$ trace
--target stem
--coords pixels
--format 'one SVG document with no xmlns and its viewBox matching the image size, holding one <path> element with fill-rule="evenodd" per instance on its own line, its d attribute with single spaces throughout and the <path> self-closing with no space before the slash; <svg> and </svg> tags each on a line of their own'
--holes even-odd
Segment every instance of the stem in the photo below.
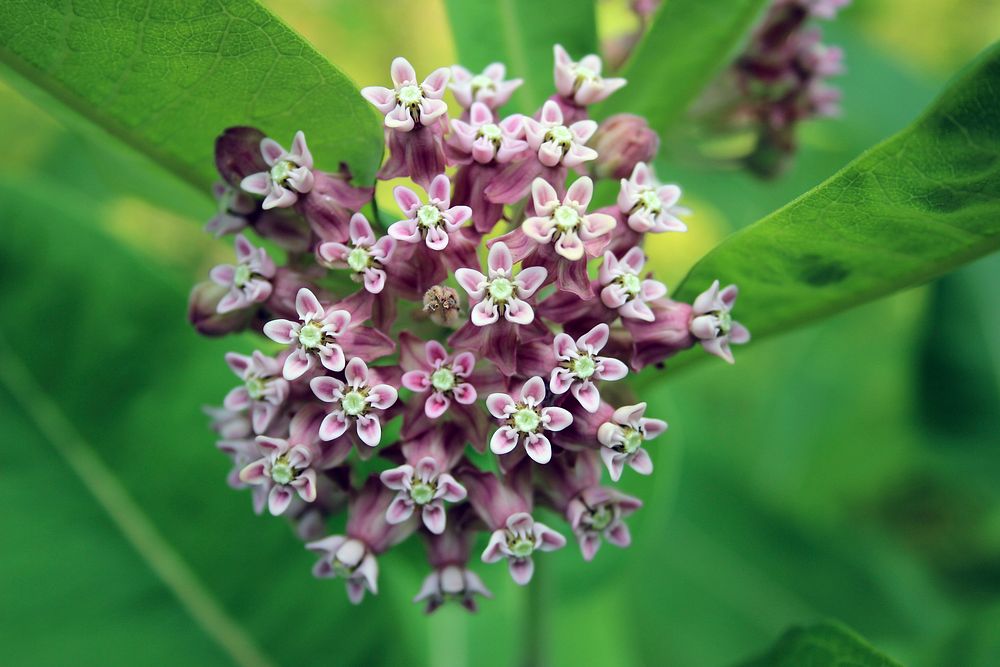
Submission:
<svg viewBox="0 0 1000 667">
<path fill-rule="evenodd" d="M 543 608 L 544 580 L 538 560 L 535 560 L 535 568 L 532 580 L 527 587 L 525 602 L 525 609 L 523 614 L 522 643 L 523 649 L 521 667 L 542 667 L 544 660 L 543 624 L 544 620 Z"/>
</svg>

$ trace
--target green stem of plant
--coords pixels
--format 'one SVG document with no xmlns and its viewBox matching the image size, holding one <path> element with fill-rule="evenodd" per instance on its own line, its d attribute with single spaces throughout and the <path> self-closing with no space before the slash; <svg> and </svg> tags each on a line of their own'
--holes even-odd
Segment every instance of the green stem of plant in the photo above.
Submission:
<svg viewBox="0 0 1000 667">
<path fill-rule="evenodd" d="M 544 663 L 544 620 L 543 605 L 545 590 L 544 585 L 545 581 L 539 566 L 539 560 L 536 558 L 534 573 L 531 582 L 526 588 L 525 609 L 522 615 L 523 623 L 521 644 L 523 648 L 521 661 L 522 667 L 541 667 Z"/>
</svg>

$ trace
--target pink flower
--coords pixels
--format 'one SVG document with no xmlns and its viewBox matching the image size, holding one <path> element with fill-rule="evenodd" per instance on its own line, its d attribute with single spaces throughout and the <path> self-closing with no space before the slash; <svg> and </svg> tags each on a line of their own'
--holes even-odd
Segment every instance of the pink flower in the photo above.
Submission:
<svg viewBox="0 0 1000 667">
<path fill-rule="evenodd" d="M 213 194 L 217 203 L 217 214 L 205 224 L 205 230 L 217 237 L 234 232 L 239 231 L 247 226 L 247 216 L 253 213 L 256 209 L 256 203 L 245 193 L 233 187 L 223 180 L 213 184 Z"/>
<path fill-rule="evenodd" d="M 272 285 L 270 281 L 275 275 L 276 267 L 264 248 L 254 247 L 243 234 L 238 234 L 235 239 L 236 265 L 218 265 L 210 271 L 210 279 L 221 287 L 228 287 L 228 291 L 219 302 L 216 308 L 217 312 L 221 314 L 246 308 L 254 304 L 266 301 L 272 292 Z"/>
<path fill-rule="evenodd" d="M 431 73 L 423 82 L 418 84 L 415 70 L 405 58 L 397 57 L 392 61 L 390 73 L 394 88 L 390 89 L 377 86 L 364 87 L 360 93 L 381 112 L 385 115 L 384 123 L 387 128 L 403 132 L 408 132 L 418 125 L 429 126 L 447 113 L 447 104 L 442 100 L 450 75 L 448 68 L 440 68 Z"/>
<path fill-rule="evenodd" d="M 514 324 L 524 325 L 531 324 L 534 319 L 533 309 L 527 301 L 544 283 L 547 273 L 546 269 L 539 267 L 523 268 L 516 276 L 513 271 L 513 259 L 507 245 L 498 241 L 490 249 L 487 262 L 488 276 L 470 268 L 460 268 L 455 273 L 456 279 L 475 304 L 472 309 L 470 318 L 473 325 L 481 327 L 497 322 L 501 317 Z"/>
<path fill-rule="evenodd" d="M 428 456 L 421 459 L 416 466 L 405 464 L 381 473 L 380 478 L 385 486 L 398 492 L 386 512 L 386 521 L 392 524 L 402 523 L 411 517 L 416 507 L 420 508 L 422 520 L 427 529 L 436 535 L 444 532 L 446 525 L 445 501 L 455 503 L 464 500 L 468 494 L 465 487 L 458 483 L 452 475 L 441 470 L 441 466 L 435 458 Z"/>
<path fill-rule="evenodd" d="M 651 474 L 653 468 L 651 459 L 645 449 L 641 446 L 644 441 L 653 439 L 667 429 L 667 423 L 661 420 L 643 417 L 647 404 L 643 402 L 638 404 L 624 406 L 615 410 L 611 420 L 600 425 L 598 432 L 598 440 L 602 446 L 600 453 L 613 481 L 620 479 L 625 463 L 640 474 L 647 475 Z"/>
<path fill-rule="evenodd" d="M 391 224 L 388 229 L 388 235 L 400 242 L 413 243 L 424 242 L 428 248 L 438 251 L 445 249 L 449 243 L 449 235 L 458 231 L 461 226 L 471 218 L 471 209 L 467 206 L 451 206 L 450 179 L 444 174 L 440 174 L 432 180 L 427 192 L 429 202 L 424 204 L 412 190 L 404 186 L 397 186 L 393 192 L 397 203 L 408 218 Z"/>
<path fill-rule="evenodd" d="M 734 364 L 734 360 L 729 344 L 744 344 L 750 340 L 750 334 L 746 327 L 732 319 L 731 311 L 738 294 L 737 285 L 730 285 L 720 291 L 720 283 L 717 279 L 708 289 L 697 297 L 692 306 L 691 333 L 700 340 L 704 350 Z"/>
<path fill-rule="evenodd" d="M 629 368 L 620 360 L 609 357 L 596 356 L 607 344 L 611 330 L 607 324 L 601 323 L 575 341 L 566 333 L 557 334 L 553 343 L 553 349 L 558 365 L 553 369 L 550 377 L 549 388 L 555 394 L 560 395 L 570 391 L 584 409 L 591 413 L 596 412 L 600 404 L 600 394 L 593 380 L 617 381 L 625 377 Z"/>
<path fill-rule="evenodd" d="M 450 363 L 448 353 L 440 343 L 432 340 L 425 343 L 426 359 L 428 368 L 406 371 L 401 378 L 404 387 L 417 393 L 431 392 L 424 404 L 424 410 L 427 417 L 435 420 L 447 411 L 452 399 L 463 405 L 471 405 L 477 400 L 477 393 L 475 387 L 467 381 L 473 370 L 476 362 L 474 354 L 467 352 L 458 353 Z"/>
<path fill-rule="evenodd" d="M 556 253 L 567 260 L 578 261 L 587 256 L 596 257 L 608 240 L 603 238 L 614 229 L 616 222 L 613 217 L 602 213 L 586 213 L 593 194 L 593 181 L 588 177 L 581 177 L 570 186 L 561 202 L 555 189 L 543 178 L 534 179 L 531 190 L 536 214 L 522 222 L 521 231 L 538 244 L 553 244 Z"/>
<path fill-rule="evenodd" d="M 385 264 L 390 260 L 395 249 L 395 240 L 389 237 L 377 239 L 366 217 L 361 213 L 355 213 L 349 223 L 350 244 L 328 242 L 320 244 L 317 249 L 317 256 L 327 265 L 339 268 L 349 268 L 356 276 L 362 280 L 366 290 L 373 294 L 378 294 L 383 290 L 386 280 Z"/>
<path fill-rule="evenodd" d="M 528 144 L 523 139 L 523 116 L 513 115 L 497 123 L 490 108 L 481 102 L 475 102 L 471 107 L 468 122 L 458 119 L 451 119 L 452 134 L 449 138 L 449 145 L 458 152 L 469 155 L 476 162 L 483 164 L 494 162 L 507 163 L 528 149 Z"/>
<path fill-rule="evenodd" d="M 251 357 L 232 352 L 225 354 L 226 362 L 243 383 L 230 391 L 224 401 L 225 408 L 232 411 L 251 410 L 253 428 L 256 433 L 264 433 L 276 415 L 278 409 L 288 396 L 290 384 L 281 376 L 282 362 L 255 350 Z"/>
<path fill-rule="evenodd" d="M 566 510 L 566 519 L 570 524 L 586 561 L 592 560 L 600 546 L 602 537 L 609 542 L 620 547 L 627 547 L 631 542 L 630 531 L 622 519 L 635 511 L 643 505 L 640 500 L 612 489 L 594 486 L 584 490 L 571 500 Z"/>
<path fill-rule="evenodd" d="M 561 96 L 582 107 L 594 104 L 605 99 L 626 84 L 626 80 L 621 78 L 605 78 L 601 77 L 602 65 L 601 59 L 595 55 L 584 56 L 580 61 L 574 62 L 562 46 L 557 44 L 554 47 L 555 66 L 554 73 L 556 89 Z"/>
<path fill-rule="evenodd" d="M 681 196 L 681 189 L 675 185 L 660 185 L 656 182 L 650 169 L 645 163 L 640 162 L 635 166 L 629 179 L 622 179 L 617 202 L 619 209 L 627 218 L 629 227 L 634 231 L 641 233 L 650 232 L 657 233 L 670 231 L 687 232 L 687 227 L 677 216 L 690 214 L 690 210 L 676 205 Z"/>
<path fill-rule="evenodd" d="M 310 405 L 298 412 L 292 420 L 287 439 L 257 435 L 256 442 L 259 449 L 264 456 L 246 465 L 239 473 L 239 479 L 247 484 L 269 486 L 268 509 L 272 515 L 280 515 L 289 507 L 295 494 L 309 504 L 317 497 L 317 474 L 314 467 L 318 454 L 315 444 L 315 425 L 319 413 Z"/>
<path fill-rule="evenodd" d="M 418 593 L 414 598 L 413 602 L 426 601 L 427 605 L 426 609 L 428 613 L 433 612 L 447 600 L 457 600 L 465 607 L 471 611 L 476 611 L 475 595 L 491 598 L 492 594 L 476 573 L 460 565 L 454 564 L 448 564 L 431 572 L 424 580 Z"/>
<path fill-rule="evenodd" d="M 326 368 L 333 371 L 344 370 L 345 356 L 342 348 L 336 339 L 346 331 L 351 322 L 351 315 L 347 310 L 325 309 L 309 288 L 301 288 L 296 295 L 295 306 L 301 323 L 283 319 L 272 320 L 264 325 L 263 332 L 267 337 L 276 342 L 291 345 L 292 351 L 284 362 L 283 375 L 286 380 L 295 380 L 314 367 L 317 359 Z"/>
<path fill-rule="evenodd" d="M 314 378 L 309 382 L 313 393 L 322 401 L 335 404 L 335 408 L 323 419 L 319 429 L 319 437 L 325 441 L 332 441 L 342 436 L 354 422 L 358 436 L 367 446 L 376 447 L 381 441 L 381 424 L 378 413 L 393 405 L 398 397 L 397 390 L 389 385 L 376 383 L 375 375 L 360 358 L 354 358 L 346 365 L 345 372 L 346 383 L 332 377 L 324 376 Z"/>
<path fill-rule="evenodd" d="M 263 158 L 270 170 L 251 174 L 244 178 L 240 184 L 242 189 L 250 193 L 265 197 L 261 207 L 266 210 L 276 207 L 290 207 L 298 201 L 298 195 L 310 192 L 314 184 L 313 169 L 313 159 L 308 149 L 303 131 L 298 131 L 295 135 L 290 153 L 271 138 L 264 138 L 260 145 Z"/>
<path fill-rule="evenodd" d="M 552 448 L 549 439 L 544 435 L 544 431 L 561 431 L 573 423 L 573 416 L 569 411 L 558 407 L 542 407 L 546 393 L 544 380 L 536 375 L 526 381 L 520 390 L 520 400 L 515 401 L 510 395 L 503 393 L 492 393 L 487 397 L 486 404 L 491 414 L 500 421 L 501 426 L 493 435 L 490 442 L 491 451 L 498 455 L 509 453 L 523 441 L 528 456 L 538 463 L 544 464 L 550 462 L 552 455 Z"/>
<path fill-rule="evenodd" d="M 496 109 L 506 104 L 515 90 L 522 85 L 523 79 L 504 80 L 506 72 L 505 66 L 501 63 L 492 63 L 486 67 L 481 74 L 475 75 L 465 68 L 459 65 L 454 65 L 451 69 L 451 82 L 449 86 L 459 104 L 464 108 L 468 109 L 478 102 L 491 109 Z"/>
<path fill-rule="evenodd" d="M 494 563 L 506 557 L 512 579 L 519 585 L 526 585 L 532 578 L 534 567 L 532 555 L 535 551 L 552 551 L 564 547 L 567 542 L 562 535 L 543 524 L 534 520 L 530 514 L 522 512 L 513 514 L 507 519 L 505 527 L 493 531 L 488 544 L 482 555 L 483 562 Z"/>
<path fill-rule="evenodd" d="M 377 595 L 378 564 L 375 555 L 362 540 L 340 535 L 334 535 L 306 544 L 309 550 L 322 554 L 322 559 L 313 567 L 313 575 L 319 578 L 342 578 L 346 580 L 348 598 L 354 604 L 358 604 L 363 600 L 366 590 Z"/>
<path fill-rule="evenodd" d="M 591 120 L 580 120 L 568 126 L 563 125 L 564 117 L 558 104 L 550 100 L 543 105 L 539 121 L 529 117 L 524 118 L 526 140 L 531 150 L 537 152 L 539 162 L 548 167 L 562 165 L 569 167 L 577 167 L 584 163 L 597 157 L 597 152 L 585 145 L 597 129 L 598 124 Z"/>
<path fill-rule="evenodd" d="M 651 279 L 643 279 L 640 275 L 646 260 L 644 253 L 640 247 L 633 247 L 619 261 L 611 251 L 605 252 L 603 263 L 599 271 L 599 281 L 602 286 L 601 299 L 607 308 L 616 309 L 622 318 L 629 318 L 652 322 L 656 318 L 647 303 L 666 296 L 667 288 L 661 283 Z"/>
</svg>

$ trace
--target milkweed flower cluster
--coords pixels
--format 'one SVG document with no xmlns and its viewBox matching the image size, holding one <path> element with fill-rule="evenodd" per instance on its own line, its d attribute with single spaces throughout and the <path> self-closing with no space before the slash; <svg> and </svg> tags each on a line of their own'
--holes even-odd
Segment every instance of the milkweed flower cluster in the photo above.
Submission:
<svg viewBox="0 0 1000 667">
<path fill-rule="evenodd" d="M 647 414 L 647 404 L 627 397 L 626 377 L 695 345 L 732 363 L 731 344 L 745 343 L 750 335 L 731 315 L 737 288 L 713 283 L 691 304 L 668 299 L 666 287 L 645 270 L 644 240 L 648 235 L 686 231 L 680 187 L 659 183 L 649 165 L 659 141 L 641 118 L 616 116 L 599 125 L 586 110 L 626 84 L 603 74 L 599 57 L 577 59 L 555 47 L 555 94 L 531 117 L 498 113 L 521 82 L 496 63 L 479 75 L 457 66 L 419 78 L 403 57 L 391 63 L 391 87 L 366 87 L 361 93 L 382 115 L 389 155 L 378 178 L 408 176 L 414 185 L 397 185 L 392 193 L 401 215 L 389 220 L 371 205 L 375 188 L 353 185 L 348 171 L 320 172 L 301 131 L 286 149 L 254 128 L 230 128 L 216 141 L 220 210 L 208 228 L 215 235 L 235 234 L 235 263 L 217 267 L 190 295 L 190 320 L 206 336 L 248 331 L 259 333 L 259 349 L 225 355 L 236 384 L 219 408 L 208 408 L 221 450 L 231 458 L 230 486 L 252 489 L 254 511 L 288 517 L 317 559 L 316 577 L 343 579 L 353 603 L 377 591 L 381 557 L 395 545 L 417 534 L 426 544 L 429 569 L 415 599 L 431 611 L 451 599 L 470 609 L 490 593 L 470 563 L 474 548 L 484 564 L 505 561 L 515 583 L 529 584 L 539 554 L 564 547 L 571 532 L 586 560 L 593 559 L 603 540 L 623 548 L 632 540 L 626 520 L 642 503 L 613 486 L 625 475 L 652 473 L 657 439 L 668 424 Z M 594 180 L 611 177 L 620 188 L 615 204 L 594 209 Z M 463 108 L 451 118 L 442 97 L 449 85 Z M 328 536 L 328 518 L 346 512 L 346 528 Z"/>
</svg>

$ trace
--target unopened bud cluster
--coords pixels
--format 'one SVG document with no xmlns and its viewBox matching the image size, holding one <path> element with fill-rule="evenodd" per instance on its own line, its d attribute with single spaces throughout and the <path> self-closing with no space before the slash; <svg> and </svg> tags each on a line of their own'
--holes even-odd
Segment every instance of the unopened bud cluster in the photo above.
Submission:
<svg viewBox="0 0 1000 667">
<path fill-rule="evenodd" d="M 372 187 L 353 185 L 347 171 L 320 172 L 300 131 L 288 148 L 251 127 L 230 128 L 216 142 L 219 213 L 207 226 L 216 235 L 235 234 L 235 263 L 218 267 L 191 293 L 190 318 L 206 336 L 249 330 L 261 334 L 259 351 L 225 356 L 239 383 L 210 414 L 222 449 L 232 460 L 231 486 L 252 488 L 254 511 L 289 517 L 318 559 L 315 576 L 344 579 L 352 602 L 377 591 L 380 556 L 415 533 L 427 543 L 428 575 L 415 597 L 431 610 L 450 599 L 474 609 L 476 595 L 490 595 L 469 562 L 474 547 L 486 564 L 505 559 L 515 582 L 528 584 L 536 553 L 562 548 L 570 531 L 589 561 L 603 540 L 625 547 L 631 540 L 625 520 L 642 502 L 603 483 L 604 471 L 613 484 L 630 470 L 647 476 L 653 470 L 650 442 L 666 430 L 666 422 L 647 415 L 645 402 L 613 399 L 627 395 L 622 379 L 695 344 L 732 363 L 730 344 L 747 342 L 750 334 L 729 315 L 738 291 L 714 283 L 690 305 L 668 299 L 666 287 L 645 270 L 644 237 L 686 230 L 680 187 L 658 183 L 649 165 L 659 140 L 638 116 L 615 117 L 599 125 L 586 110 L 626 84 L 624 80 L 604 77 L 596 55 L 575 61 L 559 46 L 555 47 L 555 93 L 532 117 L 496 115 L 521 82 L 509 79 L 499 63 L 476 75 L 458 66 L 419 79 L 405 58 L 392 61 L 390 87 L 366 87 L 361 94 L 382 113 L 388 154 L 378 179 L 410 178 L 392 192 L 402 216 L 376 218 Z M 620 189 L 615 204 L 593 210 L 594 178 L 616 178 Z M 326 536 L 328 519 L 346 511 L 344 532 Z M 451 119 L 443 97 L 449 86 L 462 111 Z M 566 524 L 539 521 L 539 507 Z"/>
</svg>

